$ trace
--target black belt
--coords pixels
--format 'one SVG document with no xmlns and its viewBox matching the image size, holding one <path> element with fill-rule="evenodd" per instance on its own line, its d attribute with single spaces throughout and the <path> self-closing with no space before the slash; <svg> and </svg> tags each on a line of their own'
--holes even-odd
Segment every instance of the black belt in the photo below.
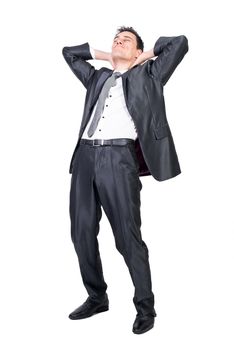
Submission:
<svg viewBox="0 0 234 350">
<path fill-rule="evenodd" d="M 134 140 L 132 139 L 127 138 L 111 139 L 93 139 L 91 140 L 82 138 L 81 140 L 80 138 L 80 144 L 87 144 L 93 146 L 97 146 L 114 145 L 125 145 L 129 143 L 134 143 Z"/>
</svg>

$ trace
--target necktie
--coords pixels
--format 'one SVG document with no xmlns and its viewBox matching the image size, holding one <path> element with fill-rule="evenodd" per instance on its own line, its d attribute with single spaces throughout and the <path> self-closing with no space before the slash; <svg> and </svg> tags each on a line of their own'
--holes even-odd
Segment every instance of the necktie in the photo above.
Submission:
<svg viewBox="0 0 234 350">
<path fill-rule="evenodd" d="M 102 112 L 104 108 L 104 104 L 109 92 L 110 88 L 116 85 L 116 79 L 122 74 L 119 72 L 114 72 L 105 82 L 102 89 L 100 94 L 99 97 L 97 105 L 92 121 L 88 130 L 88 136 L 91 137 L 94 133 L 97 127 L 99 121 L 101 117 Z"/>
</svg>

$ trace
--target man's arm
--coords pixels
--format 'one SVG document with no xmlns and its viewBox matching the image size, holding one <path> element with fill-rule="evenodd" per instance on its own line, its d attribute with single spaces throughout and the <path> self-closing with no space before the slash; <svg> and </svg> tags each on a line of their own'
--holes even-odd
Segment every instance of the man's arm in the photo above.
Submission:
<svg viewBox="0 0 234 350">
<path fill-rule="evenodd" d="M 154 57 L 155 57 L 154 51 L 153 47 L 151 50 L 147 51 L 143 51 L 134 62 L 130 68 L 134 67 L 136 65 L 141 64 L 150 59 Z"/>
<path fill-rule="evenodd" d="M 93 59 L 94 58 L 98 60 L 108 61 L 112 66 L 114 70 L 115 66 L 115 65 L 112 59 L 112 57 L 111 52 L 106 52 L 99 50 L 91 48 L 90 49 Z"/>
<path fill-rule="evenodd" d="M 155 45 L 151 50 L 142 52 L 142 54 L 138 57 L 134 63 L 131 68 L 137 64 L 141 64 L 150 59 L 156 57 L 152 65 L 152 73 L 155 77 L 159 78 L 163 85 L 165 85 L 177 66 L 183 58 L 186 53 L 187 53 L 188 49 L 188 42 L 187 38 L 183 35 L 179 36 L 169 37 L 161 37 L 156 41 Z"/>
<path fill-rule="evenodd" d="M 88 83 L 95 71 L 95 68 L 89 63 L 85 61 L 92 59 L 93 58 L 90 51 L 90 47 L 88 43 L 83 44 L 77 46 L 65 47 L 62 49 L 62 53 L 66 61 L 73 72 L 82 83 L 87 88 Z"/>
<path fill-rule="evenodd" d="M 154 55 L 159 57 L 157 57 L 152 65 L 152 74 L 159 78 L 163 85 L 165 85 L 172 74 L 185 55 L 188 51 L 188 41 L 186 36 L 180 35 L 181 36 L 165 37 L 161 37 L 157 40 L 153 49 Z"/>
</svg>

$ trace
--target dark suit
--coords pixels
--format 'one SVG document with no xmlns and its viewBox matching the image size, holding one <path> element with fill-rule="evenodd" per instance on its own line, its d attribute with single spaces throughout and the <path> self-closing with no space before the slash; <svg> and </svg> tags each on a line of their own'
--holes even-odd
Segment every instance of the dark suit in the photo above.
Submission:
<svg viewBox="0 0 234 350">
<path fill-rule="evenodd" d="M 138 135 L 138 137 L 135 142 L 135 147 L 139 164 L 139 176 L 152 175 L 156 180 L 161 181 L 171 178 L 177 175 L 181 172 L 179 163 L 172 136 L 166 116 L 163 88 L 177 66 L 181 61 L 188 50 L 188 39 L 183 35 L 170 37 L 159 37 L 155 44 L 154 49 L 155 56 L 159 56 L 154 60 L 149 60 L 142 65 L 138 65 L 129 70 L 122 75 L 124 96 L 128 110 L 134 121 Z M 107 68 L 103 68 L 96 70 L 87 60 L 92 59 L 89 48 L 89 44 L 87 43 L 81 45 L 63 48 L 63 54 L 66 61 L 74 73 L 83 84 L 87 90 L 84 111 L 79 133 L 79 137 L 71 160 L 69 172 L 72 173 L 73 161 L 78 148 L 80 139 L 89 120 L 93 109 L 105 80 L 111 75 L 113 71 Z"/>
<path fill-rule="evenodd" d="M 87 89 L 84 111 L 79 134 L 79 138 L 70 164 L 71 182 L 70 201 L 71 235 L 79 261 L 83 282 L 90 297 L 94 299 L 101 300 L 107 289 L 107 285 L 104 279 L 98 245 L 99 222 L 102 216 L 101 205 L 104 210 L 111 225 L 115 239 L 116 247 L 123 256 L 128 267 L 135 288 L 134 303 L 139 314 L 144 315 L 150 314 L 156 316 L 154 308 L 154 295 L 152 291 L 150 268 L 148 258 L 148 249 L 141 236 L 140 193 L 142 186 L 139 176 L 152 175 L 158 180 L 165 180 L 179 174 L 180 169 L 172 137 L 166 117 L 163 93 L 163 87 L 176 67 L 182 59 L 188 48 L 186 36 L 169 37 L 160 37 L 155 44 L 154 51 L 158 58 L 132 68 L 122 75 L 123 90 L 127 107 L 136 127 L 138 138 L 127 145 L 121 146 L 103 146 L 99 147 L 83 144 L 82 135 L 91 115 L 94 106 L 104 83 L 113 71 L 107 68 L 95 69 L 90 63 L 86 62 L 91 56 L 88 43 L 77 46 L 63 48 L 63 54 L 71 69 Z M 120 142 L 127 140 L 120 138 Z"/>
</svg>

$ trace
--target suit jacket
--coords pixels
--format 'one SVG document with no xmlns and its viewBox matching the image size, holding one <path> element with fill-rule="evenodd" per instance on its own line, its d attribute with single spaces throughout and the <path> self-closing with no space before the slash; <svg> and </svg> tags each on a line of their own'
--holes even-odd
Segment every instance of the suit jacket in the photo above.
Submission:
<svg viewBox="0 0 234 350">
<path fill-rule="evenodd" d="M 156 180 L 161 181 L 171 178 L 181 173 L 180 167 L 172 136 L 166 115 L 163 88 L 177 66 L 181 61 L 188 50 L 188 39 L 183 35 L 170 37 L 159 37 L 154 46 L 154 53 L 157 58 L 148 60 L 144 64 L 134 66 L 122 75 L 124 96 L 127 108 L 134 122 L 138 136 L 135 142 L 135 146 L 139 168 L 139 176 L 152 175 Z M 82 120 L 80 127 L 78 140 L 71 159 L 69 173 L 72 173 L 74 156 L 79 146 L 80 139 L 89 120 L 94 106 L 105 81 L 112 74 L 113 70 L 104 67 L 100 69 L 96 69 L 87 61 L 92 59 L 88 42 L 81 45 L 63 48 L 62 52 L 65 59 L 71 69 L 87 90 Z"/>
</svg>

